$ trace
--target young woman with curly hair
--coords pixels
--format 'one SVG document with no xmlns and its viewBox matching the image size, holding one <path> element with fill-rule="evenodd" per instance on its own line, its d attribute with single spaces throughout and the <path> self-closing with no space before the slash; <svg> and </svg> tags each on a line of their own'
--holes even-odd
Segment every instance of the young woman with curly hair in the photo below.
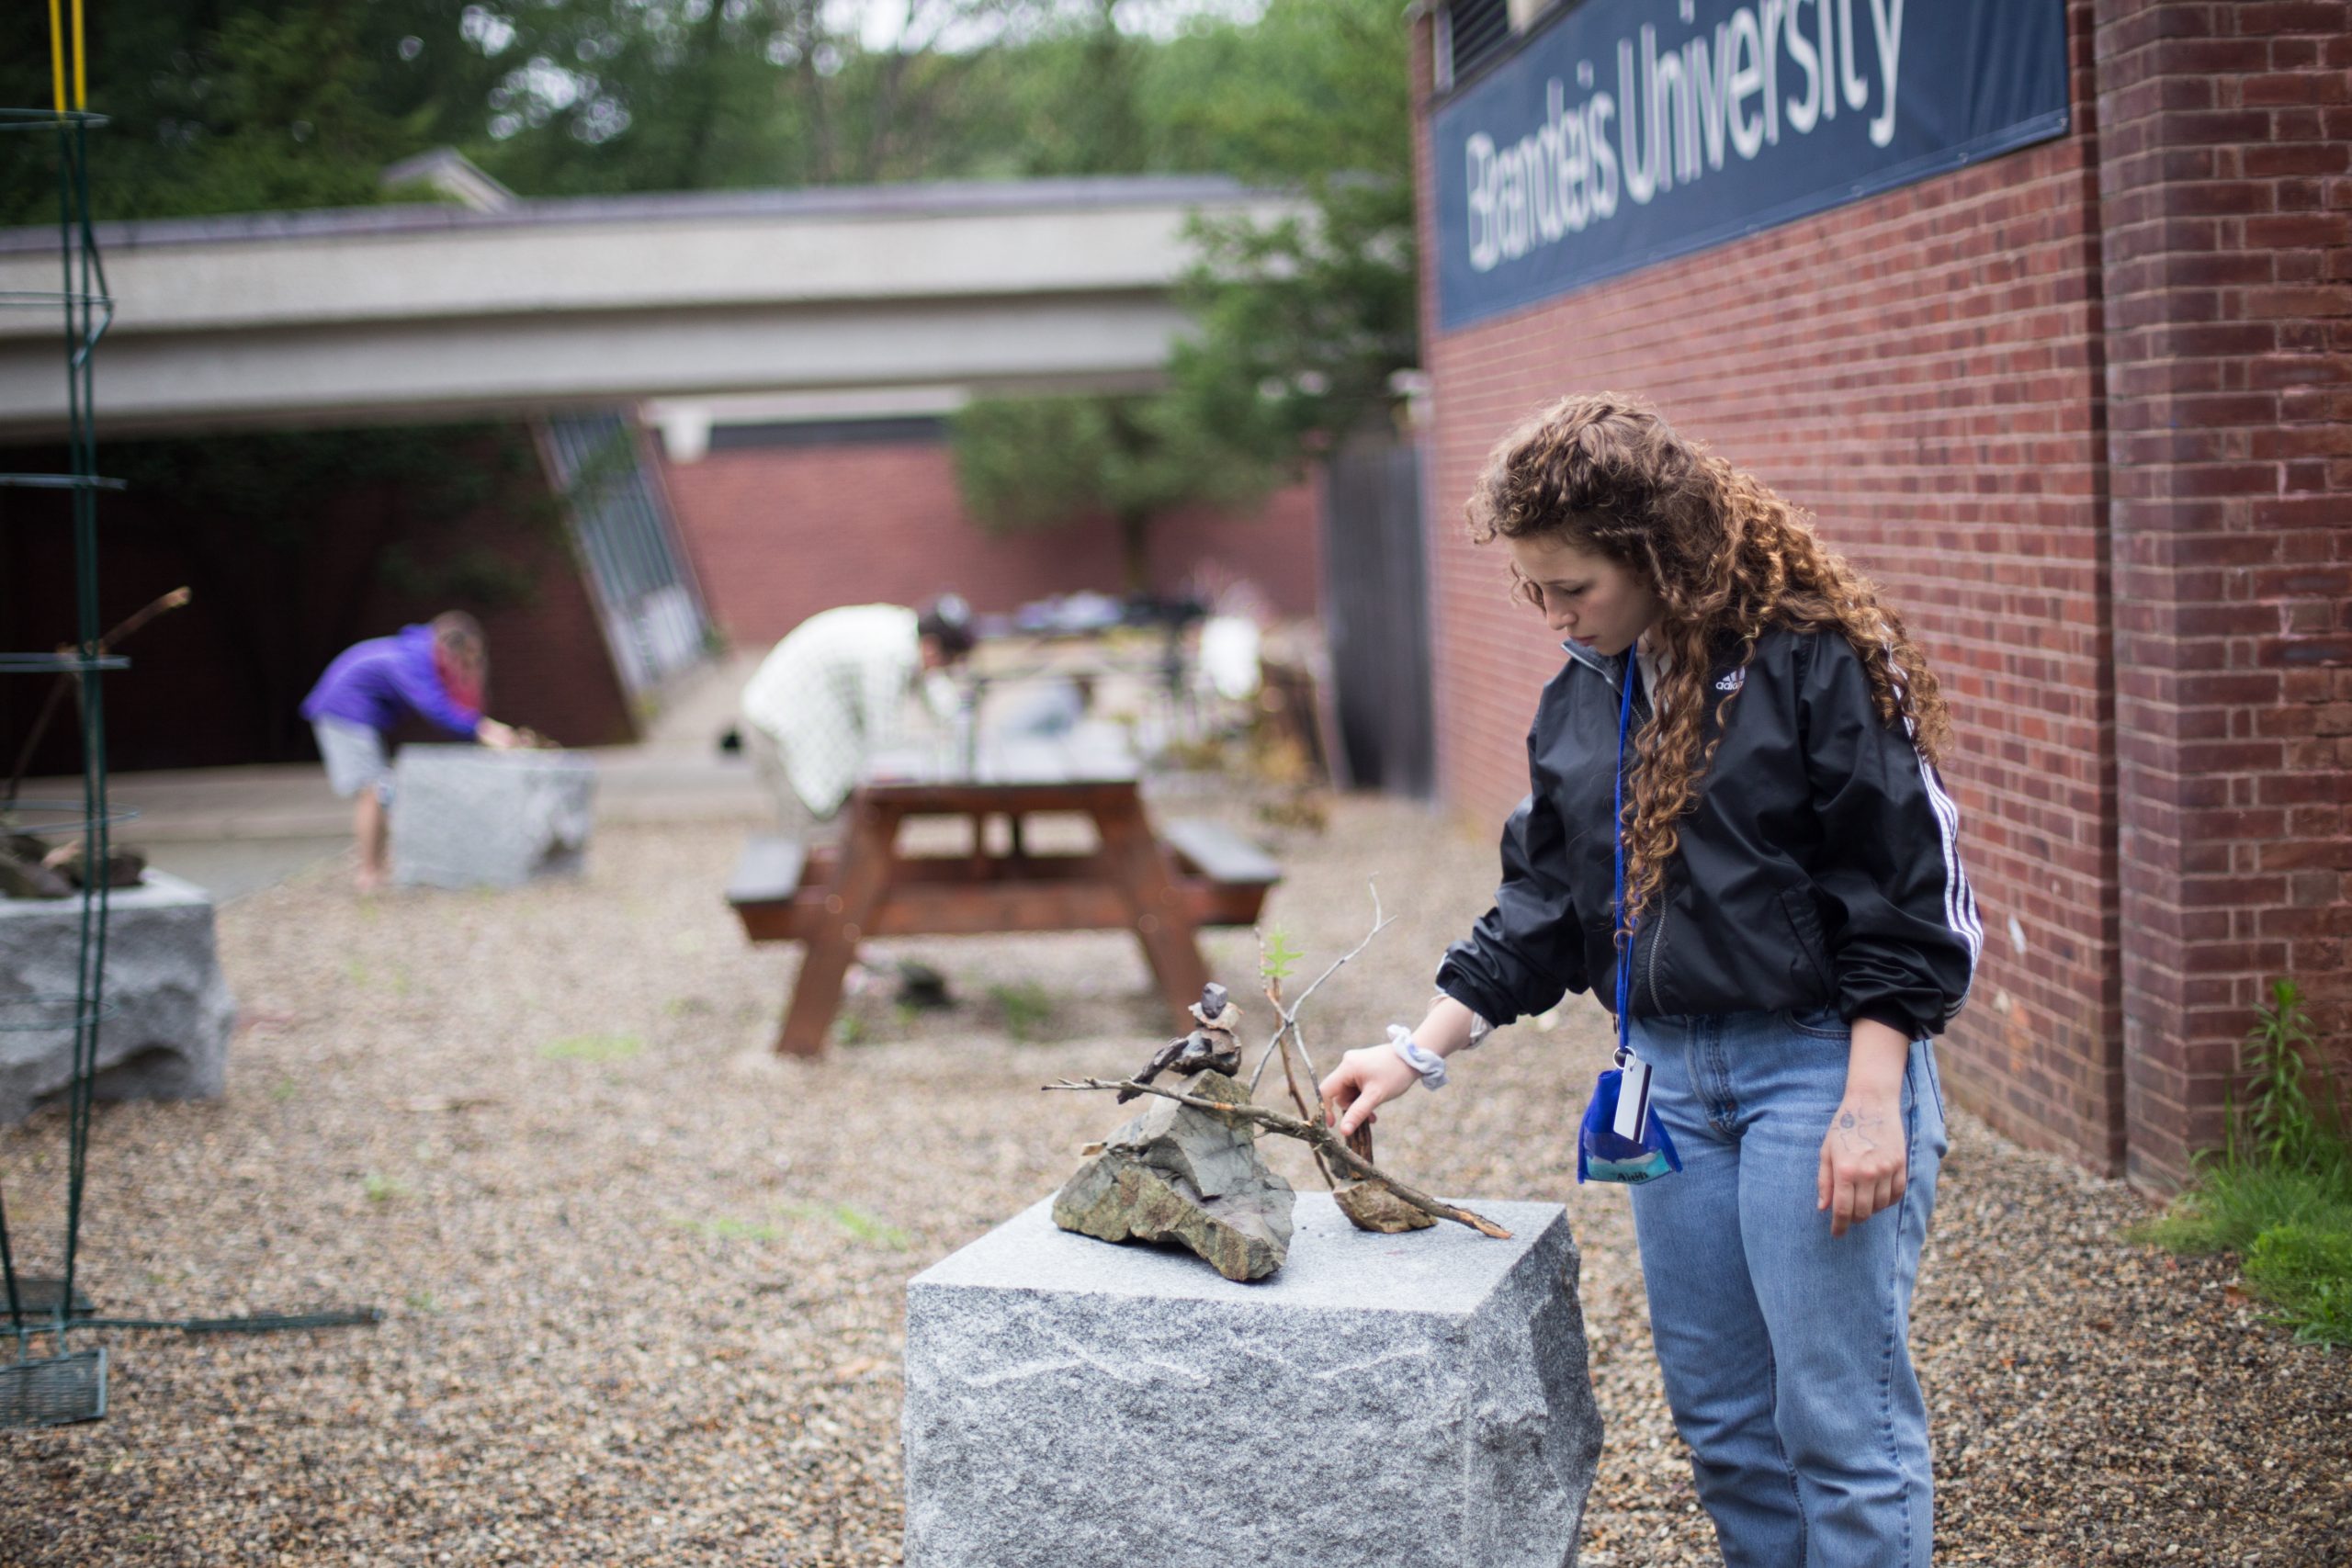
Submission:
<svg viewBox="0 0 2352 1568">
<path fill-rule="evenodd" d="M 1430 1010 L 1417 1028 L 1344 1056 L 1322 1089 L 1347 1133 L 1417 1081 L 1442 1084 L 1444 1057 L 1577 990 L 1619 998 L 1634 1055 L 1651 1070 L 1651 1111 L 1679 1150 L 1683 1168 L 1631 1190 L 1664 1386 L 1725 1562 L 1742 1568 L 1928 1568 L 1932 1483 L 1925 1410 L 1905 1344 L 1911 1295 L 1947 1136 L 1930 1042 L 1963 1002 L 1982 936 L 1957 848 L 1957 813 L 1936 772 L 1951 730 L 1934 677 L 1895 613 L 1769 487 L 1679 434 L 1641 401 L 1603 393 L 1564 400 L 1498 445 L 1467 505 L 1474 537 L 1505 545 L 1517 596 L 1541 612 L 1568 657 L 1541 697 L 1529 741 L 1532 791 L 1507 823 L 1496 904 L 1443 958 Z"/>
</svg>

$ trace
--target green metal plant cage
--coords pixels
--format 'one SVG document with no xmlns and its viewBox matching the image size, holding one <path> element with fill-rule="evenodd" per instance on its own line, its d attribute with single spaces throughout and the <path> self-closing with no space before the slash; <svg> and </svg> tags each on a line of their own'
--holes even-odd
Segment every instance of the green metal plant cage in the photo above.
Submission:
<svg viewBox="0 0 2352 1568">
<path fill-rule="evenodd" d="M 128 660 L 108 651 L 99 619 L 96 497 L 123 484 L 96 473 L 95 367 L 96 349 L 114 315 L 91 210 L 90 135 L 106 118 L 84 109 L 81 3 L 72 0 L 69 36 L 51 0 L 52 59 L 57 104 L 51 109 L 0 109 L 0 133 L 48 137 L 55 145 L 61 288 L 45 291 L 0 291 L 0 309 L 60 312 L 66 388 L 67 472 L 0 474 L 0 487 L 57 491 L 68 496 L 73 540 L 76 643 L 63 650 L 0 653 L 0 676 L 47 676 L 73 701 L 82 742 L 82 792 L 79 800 L 0 798 L 0 829 L 12 834 L 77 834 L 88 848 L 88 864 L 107 863 L 112 827 L 132 814 L 109 807 L 102 677 L 128 668 Z M 376 1323 L 383 1314 L 375 1309 L 226 1318 L 142 1319 L 101 1317 L 76 1281 L 99 1034 L 110 1011 L 105 988 L 109 877 L 82 877 L 76 986 L 72 992 L 0 996 L 0 1032 L 72 1032 L 72 1077 L 66 1101 L 66 1205 L 60 1275 L 20 1274 L 0 1193 L 0 1332 L 13 1341 L 14 1359 L 0 1366 L 0 1428 L 58 1425 L 100 1418 L 107 1410 L 107 1350 L 73 1348 L 73 1337 L 107 1329 L 175 1329 L 184 1333 L 253 1332 Z"/>
<path fill-rule="evenodd" d="M 60 289 L 0 293 L 0 308 L 61 313 L 67 413 L 67 473 L 0 475 L 0 485 L 62 491 L 69 496 L 74 544 L 77 644 L 70 650 L 0 654 L 0 673 L 42 675 L 71 684 L 84 745 L 81 801 L 28 803 L 1 818 L 12 832 L 68 832 L 80 835 L 102 865 L 117 814 L 108 810 L 102 676 L 125 661 L 107 657 L 100 640 L 96 500 L 100 490 L 120 488 L 96 473 L 94 369 L 96 347 L 114 314 L 90 214 L 89 133 L 104 118 L 64 107 L 64 39 L 52 36 L 59 103 L 50 110 L 0 110 L 0 132 L 47 137 L 54 141 L 59 201 Z M 0 998 L 0 1031 L 72 1032 L 72 1077 L 67 1104 L 67 1199 L 62 1278 L 20 1277 L 0 1194 L 0 1300 L 14 1343 L 15 1360 L 0 1370 L 0 1427 L 42 1426 L 98 1418 L 107 1408 L 104 1349 L 73 1350 L 68 1336 L 91 1321 L 88 1303 L 75 1286 L 95 1065 L 104 1017 L 108 889 L 101 876 L 82 879 L 76 990 L 70 994 Z M 74 6 L 74 59 L 79 87 L 79 5 Z"/>
</svg>

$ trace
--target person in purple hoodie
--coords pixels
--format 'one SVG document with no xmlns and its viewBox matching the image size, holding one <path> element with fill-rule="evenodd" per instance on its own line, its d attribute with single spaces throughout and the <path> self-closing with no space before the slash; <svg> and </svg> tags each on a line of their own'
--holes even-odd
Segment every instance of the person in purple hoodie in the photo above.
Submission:
<svg viewBox="0 0 2352 1568">
<path fill-rule="evenodd" d="M 332 786 L 340 796 L 354 798 L 359 891 L 378 892 L 387 880 L 388 807 L 392 793 L 386 737 L 405 717 L 415 715 L 450 733 L 501 750 L 526 743 L 525 734 L 481 712 L 487 661 L 485 640 L 478 621 L 463 612 L 447 612 L 425 625 L 409 625 L 393 636 L 368 639 L 348 649 L 332 662 L 301 705 L 300 714 L 311 723 Z"/>
</svg>

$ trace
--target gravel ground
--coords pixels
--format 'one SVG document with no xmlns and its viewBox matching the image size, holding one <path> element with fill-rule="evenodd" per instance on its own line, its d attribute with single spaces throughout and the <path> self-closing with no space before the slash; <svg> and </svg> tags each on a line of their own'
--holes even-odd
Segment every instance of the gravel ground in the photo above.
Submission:
<svg viewBox="0 0 2352 1568">
<path fill-rule="evenodd" d="M 812 1066 L 766 1053 L 791 957 L 744 944 L 718 897 L 740 828 L 605 830 L 583 881 L 494 895 L 402 894 L 362 904 L 329 865 L 225 908 L 220 947 L 244 1013 L 227 1097 L 216 1103 L 101 1107 L 85 1234 L 85 1280 L 108 1314 L 180 1316 L 380 1304 L 380 1327 L 235 1337 L 114 1333 L 110 1416 L 92 1426 L 0 1437 L 0 1563 L 45 1564 L 552 1562 L 866 1564 L 898 1562 L 899 1355 L 904 1280 L 1057 1185 L 1116 1112 L 1097 1098 L 1037 1093 L 1048 1077 L 1128 1069 L 1163 1028 L 1133 943 L 1113 935 L 909 942 L 895 950 L 942 966 L 963 1000 L 951 1012 L 904 1016 L 879 996 L 852 1002 L 842 1046 Z M 2145 1205 L 2127 1190 L 2015 1149 L 1958 1114 L 1914 1331 L 1937 1423 L 1942 1562 L 2347 1564 L 2352 1555 L 2352 1381 L 2346 1359 L 2296 1345 L 2245 1304 L 2225 1264 L 2177 1263 L 2118 1239 Z M 1406 1105 L 1382 1122 L 1383 1161 L 1456 1195 L 1565 1201 L 1585 1252 L 1584 1299 L 1609 1437 L 1585 1534 L 1588 1564 L 1703 1563 L 1712 1545 L 1659 1394 L 1623 1194 L 1574 1187 L 1571 1128 L 1607 1037 L 1603 1015 L 1579 999 L 1485 1046 L 1443 1099 Z M 1411 806 L 1342 801 L 1327 834 L 1268 830 L 1289 872 L 1269 909 L 1319 968 L 1369 926 L 1368 873 L 1399 921 L 1311 1004 L 1308 1040 L 1321 1060 L 1419 1009 L 1437 949 L 1484 905 L 1492 850 Z M 0 1181 L 30 1269 L 52 1263 L 63 1128 L 53 1112 L 0 1136 Z M 1212 969 L 1238 981 L 1256 966 L 1246 932 L 1209 938 Z"/>
</svg>

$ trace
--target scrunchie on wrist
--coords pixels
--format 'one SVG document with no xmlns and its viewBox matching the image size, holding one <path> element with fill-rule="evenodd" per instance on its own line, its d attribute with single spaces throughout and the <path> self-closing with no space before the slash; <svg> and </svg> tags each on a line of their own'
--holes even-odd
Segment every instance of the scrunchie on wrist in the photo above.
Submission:
<svg viewBox="0 0 2352 1568">
<path fill-rule="evenodd" d="M 1444 1059 L 1415 1043 L 1408 1030 L 1400 1025 L 1390 1025 L 1387 1029 L 1388 1043 L 1394 1054 L 1414 1069 L 1424 1086 L 1433 1091 L 1444 1087 L 1448 1078 L 1448 1070 Z"/>
</svg>

